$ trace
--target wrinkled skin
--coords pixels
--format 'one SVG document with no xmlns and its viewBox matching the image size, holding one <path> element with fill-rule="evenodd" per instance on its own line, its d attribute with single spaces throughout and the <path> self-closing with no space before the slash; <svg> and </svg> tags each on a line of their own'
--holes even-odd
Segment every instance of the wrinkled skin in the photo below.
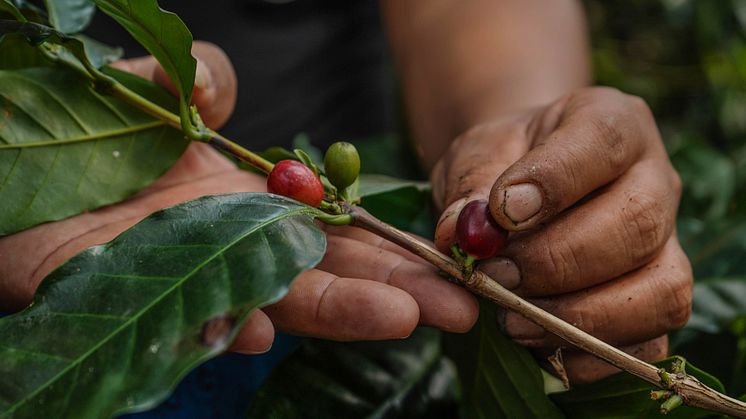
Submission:
<svg viewBox="0 0 746 419">
<path fill-rule="evenodd" d="M 328 252 L 318 268 L 303 273 L 296 281 L 285 298 L 276 304 L 254 313 L 243 327 L 231 349 L 235 351 L 252 354 L 268 351 L 273 341 L 275 327 L 290 333 L 344 341 L 405 338 L 419 324 L 456 332 L 468 330 L 478 318 L 475 299 L 461 288 L 442 279 L 433 267 L 385 240 L 355 228 L 328 228 Z M 265 178 L 237 169 L 235 165 L 205 144 L 196 143 L 189 146 L 182 158 L 159 180 L 133 197 L 123 202 L 56 222 L 44 224 L 0 239 L 0 310 L 18 310 L 29 303 L 38 284 L 52 270 L 86 247 L 107 242 L 154 211 L 208 194 L 265 191 Z M 231 64 L 219 48 L 207 43 L 196 43 L 193 53 L 200 60 L 194 98 L 207 125 L 217 128 L 226 121 L 234 105 L 236 80 Z M 149 57 L 116 63 L 117 67 L 156 81 L 174 91 L 162 69 Z"/>
<path fill-rule="evenodd" d="M 435 244 L 444 252 L 456 239 L 456 218 L 464 204 L 475 199 L 489 199 L 490 211 L 495 220 L 512 233 L 500 257 L 483 261 L 480 267 L 506 287 L 595 336 L 647 360 L 659 360 L 667 355 L 667 333 L 684 325 L 690 314 L 692 277 L 690 265 L 675 235 L 675 221 L 682 183 L 670 163 L 651 113 L 642 100 L 608 88 L 583 88 L 565 96 L 549 105 L 478 125 L 456 139 L 431 173 L 435 199 L 444 209 L 437 227 Z M 513 312 L 500 312 L 497 319 L 510 337 L 542 354 L 551 353 L 564 342 Z M 589 382 L 613 373 L 614 369 L 587 354 L 570 351 L 564 355 L 569 376 L 576 383 Z"/>
<path fill-rule="evenodd" d="M 436 204 L 444 209 L 436 230 L 436 245 L 444 251 L 455 241 L 455 221 L 462 205 L 474 199 L 489 199 L 492 216 L 506 229 L 513 232 L 502 257 L 484 261 L 480 267 L 510 289 L 585 330 L 646 360 L 662 359 L 667 353 L 666 333 L 683 325 L 690 314 L 692 270 L 675 236 L 675 215 L 681 187 L 679 178 L 670 165 L 650 111 L 641 100 L 607 88 L 576 89 L 553 103 L 526 111 L 505 113 L 497 106 L 481 113 L 444 153 L 425 150 L 425 158 L 442 155 L 431 174 Z M 463 289 L 440 278 L 432 266 L 375 235 L 350 227 L 329 227 L 327 255 L 318 267 L 301 275 L 281 302 L 253 313 L 231 348 L 242 353 L 261 353 L 271 348 L 275 327 L 290 333 L 339 340 L 406 338 L 419 323 L 458 333 L 470 329 L 478 315 L 476 300 Z M 121 203 L 0 238 L 0 309 L 17 310 L 29 303 L 39 282 L 54 268 L 89 246 L 106 242 L 154 211 L 207 194 L 265 190 L 265 179 L 239 169 L 205 144 L 192 144 L 178 163 L 150 187 Z M 212 44 L 196 43 L 194 53 L 200 60 L 194 98 L 206 124 L 216 129 L 228 119 L 235 101 L 235 75 L 226 56 Z M 500 312 L 496 318 L 510 336 L 543 356 L 562 343 L 513 313 Z M 570 351 L 565 353 L 566 368 L 573 383 L 589 382 L 613 373 L 613 369 L 589 355 Z M 117 63 L 117 67 L 148 77 L 174 91 L 165 74 L 150 57 Z M 424 111 L 412 113 L 414 120 L 439 121 Z M 434 138 L 440 127 L 424 128 L 422 138 Z M 541 96 L 552 89 L 540 85 Z M 441 60 L 440 45 L 433 56 Z"/>
</svg>

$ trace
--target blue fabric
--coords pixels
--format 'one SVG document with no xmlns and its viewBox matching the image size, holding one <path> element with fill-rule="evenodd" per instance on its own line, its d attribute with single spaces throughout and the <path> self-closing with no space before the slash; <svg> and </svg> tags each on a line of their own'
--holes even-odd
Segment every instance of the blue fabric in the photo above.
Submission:
<svg viewBox="0 0 746 419">
<path fill-rule="evenodd" d="M 209 361 L 194 370 L 182 380 L 172 395 L 155 409 L 141 413 L 120 416 L 119 419 L 190 419 L 195 418 L 206 419 L 211 418 L 230 419 L 245 418 L 247 409 L 255 394 L 274 366 L 301 343 L 302 338 L 278 334 L 275 339 L 272 349 L 266 354 L 249 356 L 238 354 L 226 354 Z"/>
</svg>

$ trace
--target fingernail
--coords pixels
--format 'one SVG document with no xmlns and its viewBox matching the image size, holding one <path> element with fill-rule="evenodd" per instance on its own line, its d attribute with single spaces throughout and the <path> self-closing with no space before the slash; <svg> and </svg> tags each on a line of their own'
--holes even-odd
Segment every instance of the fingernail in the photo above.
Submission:
<svg viewBox="0 0 746 419">
<path fill-rule="evenodd" d="M 497 257 L 480 263 L 479 269 L 498 282 L 504 287 L 510 290 L 517 289 L 521 282 L 520 271 L 515 263 L 510 259 L 503 257 Z"/>
<path fill-rule="evenodd" d="M 441 215 L 436 226 L 435 235 L 435 240 L 436 244 L 441 251 L 448 252 L 448 248 L 456 241 L 455 232 L 456 221 L 459 213 L 466 203 L 466 198 L 462 198 L 449 205 Z"/>
<path fill-rule="evenodd" d="M 205 89 L 209 87 L 212 81 L 211 72 L 206 64 L 201 60 L 197 59 L 196 73 L 195 78 L 195 87 L 201 89 Z"/>
<path fill-rule="evenodd" d="M 545 330 L 541 327 L 530 321 L 518 314 L 513 312 L 509 312 L 505 315 L 504 324 L 504 330 L 512 339 L 529 341 L 541 339 L 545 336 Z"/>
<path fill-rule="evenodd" d="M 504 214 L 512 221 L 517 224 L 525 221 L 539 212 L 542 206 L 542 193 L 536 185 L 529 183 L 524 183 L 511 186 L 505 189 L 501 204 Z"/>
<path fill-rule="evenodd" d="M 247 355 L 257 355 L 264 354 L 270 351 L 272 347 L 271 343 L 267 348 L 262 350 L 246 349 L 234 349 L 231 351 Z"/>
<path fill-rule="evenodd" d="M 454 216 L 458 216 L 458 215 L 466 204 L 466 198 L 461 198 L 450 205 L 445 209 L 440 218 L 438 224 L 438 226 L 450 218 Z"/>
</svg>

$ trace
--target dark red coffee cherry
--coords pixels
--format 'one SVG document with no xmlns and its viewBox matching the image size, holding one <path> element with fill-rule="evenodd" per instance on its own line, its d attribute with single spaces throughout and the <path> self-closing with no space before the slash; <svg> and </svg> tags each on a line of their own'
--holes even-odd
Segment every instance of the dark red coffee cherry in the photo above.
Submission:
<svg viewBox="0 0 746 419">
<path fill-rule="evenodd" d="M 475 200 L 466 204 L 461 211 L 457 220 L 456 229 L 458 243 L 459 247 L 469 255 L 477 259 L 487 259 L 495 256 L 504 248 L 508 233 L 496 223 L 489 212 L 488 204 L 487 200 Z"/>
<path fill-rule="evenodd" d="M 319 178 L 310 168 L 299 162 L 294 160 L 282 160 L 276 164 L 268 176 L 267 181 L 267 187 L 269 192 L 291 198 L 304 203 L 313 207 L 318 207 L 322 202 L 324 195 L 324 191 L 323 186 Z"/>
</svg>

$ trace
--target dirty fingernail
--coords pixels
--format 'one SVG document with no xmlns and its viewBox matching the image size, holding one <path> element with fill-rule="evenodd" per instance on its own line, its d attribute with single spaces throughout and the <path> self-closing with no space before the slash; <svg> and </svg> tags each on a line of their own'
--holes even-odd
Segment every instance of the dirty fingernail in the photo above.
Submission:
<svg viewBox="0 0 746 419">
<path fill-rule="evenodd" d="M 525 221 L 539 212 L 542 206 L 542 193 L 536 185 L 529 183 L 524 183 L 511 186 L 505 189 L 502 199 L 501 207 L 505 215 L 512 221 L 517 224 Z"/>
<path fill-rule="evenodd" d="M 436 244 L 441 251 L 446 251 L 456 240 L 455 232 L 456 228 L 456 222 L 459 214 L 466 202 L 466 198 L 462 198 L 449 205 L 441 215 L 436 226 L 435 237 Z"/>
<path fill-rule="evenodd" d="M 211 71 L 203 61 L 197 59 L 197 63 L 195 79 L 195 87 L 202 89 L 207 89 L 210 85 L 212 81 Z"/>
<path fill-rule="evenodd" d="M 504 323 L 504 330 L 511 338 L 520 341 L 533 341 L 541 339 L 545 336 L 545 330 L 541 327 L 530 321 L 518 314 L 513 312 L 509 312 L 505 314 Z"/>
<path fill-rule="evenodd" d="M 466 198 L 461 198 L 448 206 L 443 212 L 439 220 L 438 224 L 441 224 L 453 217 L 458 215 L 466 204 Z"/>
<path fill-rule="evenodd" d="M 518 287 L 521 281 L 520 272 L 516 264 L 510 259 L 503 257 L 497 257 L 480 263 L 479 269 L 495 280 L 507 289 L 512 290 Z"/>
</svg>

